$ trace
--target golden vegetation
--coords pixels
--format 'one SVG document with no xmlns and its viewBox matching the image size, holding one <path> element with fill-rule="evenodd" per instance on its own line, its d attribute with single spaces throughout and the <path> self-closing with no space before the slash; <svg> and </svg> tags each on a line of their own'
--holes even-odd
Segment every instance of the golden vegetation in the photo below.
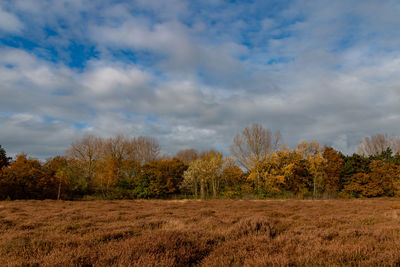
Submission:
<svg viewBox="0 0 400 267">
<path fill-rule="evenodd" d="M 299 200 L 212 200 L 208 201 L 192 200 L 133 200 L 68 202 L 47 200 L 13 201 L 0 202 L 0 262 L 2 266 L 113 266 L 187 266 L 191 265 L 208 266 L 336 266 L 340 265 L 383 266 L 398 266 L 400 262 L 400 201 L 396 199 L 374 199 L 372 200 L 319 200 L 315 201 Z"/>
</svg>

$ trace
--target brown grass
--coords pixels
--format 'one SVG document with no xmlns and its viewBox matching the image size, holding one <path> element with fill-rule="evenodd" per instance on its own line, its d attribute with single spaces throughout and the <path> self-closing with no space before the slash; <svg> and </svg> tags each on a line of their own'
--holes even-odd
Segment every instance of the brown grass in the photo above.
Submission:
<svg viewBox="0 0 400 267">
<path fill-rule="evenodd" d="M 188 266 L 192 265 L 211 266 L 355 266 L 400 266 L 400 199 L 376 199 L 374 200 L 319 200 L 313 201 L 289 200 L 279 201 L 223 200 L 201 201 L 196 200 L 166 201 L 159 200 L 63 202 L 51 201 L 24 201 L 0 202 L 0 266 Z"/>
</svg>

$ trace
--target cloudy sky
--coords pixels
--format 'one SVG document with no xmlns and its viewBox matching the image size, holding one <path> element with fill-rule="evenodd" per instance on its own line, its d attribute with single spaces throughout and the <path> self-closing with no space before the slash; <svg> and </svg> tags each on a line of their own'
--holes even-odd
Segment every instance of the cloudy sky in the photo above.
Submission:
<svg viewBox="0 0 400 267">
<path fill-rule="evenodd" d="M 164 152 L 172 154 L 186 148 L 208 149 L 213 148 L 228 153 L 233 137 L 245 127 L 257 122 L 274 131 L 280 130 L 286 143 L 292 146 L 303 140 L 315 140 L 348 153 L 354 152 L 359 138 L 381 132 L 400 135 L 400 1 L 302 0 L 285 1 L 161 0 L 98 1 L 76 0 L 1 0 L 0 5 L 0 143 L 10 156 L 22 152 L 41 159 L 63 153 L 72 142 L 89 133 L 106 137 L 121 134 L 129 136 L 150 136 L 158 138 Z"/>
</svg>

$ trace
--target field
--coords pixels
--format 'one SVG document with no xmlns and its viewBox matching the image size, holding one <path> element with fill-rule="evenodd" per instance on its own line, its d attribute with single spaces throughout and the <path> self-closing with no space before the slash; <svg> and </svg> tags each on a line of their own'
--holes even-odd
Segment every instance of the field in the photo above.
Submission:
<svg viewBox="0 0 400 267">
<path fill-rule="evenodd" d="M 87 201 L 83 202 L 43 201 L 10 201 L 0 202 L 0 265 L 18 266 L 23 265 L 38 266 L 186 266 L 190 265 L 211 266 L 304 266 L 327 265 L 400 266 L 400 199 L 375 199 L 373 200 L 259 200 L 210 200 L 206 201 L 188 200 Z"/>
</svg>

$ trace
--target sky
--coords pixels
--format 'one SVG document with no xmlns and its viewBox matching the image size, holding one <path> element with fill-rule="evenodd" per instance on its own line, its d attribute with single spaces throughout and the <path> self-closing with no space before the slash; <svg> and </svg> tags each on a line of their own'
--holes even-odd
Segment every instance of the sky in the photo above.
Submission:
<svg viewBox="0 0 400 267">
<path fill-rule="evenodd" d="M 347 154 L 355 152 L 358 141 L 363 137 L 382 132 L 391 135 L 400 135 L 400 1 L 396 0 L 335 0 L 224 1 L 220 0 L 114 0 L 105 1 L 67 0 L 0 0 L 0 144 L 11 157 L 22 152 L 40 159 L 63 154 L 70 144 L 89 134 L 106 137 L 122 134 L 126 136 L 150 136 L 158 139 L 164 153 L 172 155 L 182 149 L 195 148 L 199 150 L 216 149 L 227 155 L 235 135 L 254 123 L 261 123 L 265 128 L 282 132 L 283 142 L 293 147 L 299 142 L 314 140 L 333 147 Z"/>
</svg>

